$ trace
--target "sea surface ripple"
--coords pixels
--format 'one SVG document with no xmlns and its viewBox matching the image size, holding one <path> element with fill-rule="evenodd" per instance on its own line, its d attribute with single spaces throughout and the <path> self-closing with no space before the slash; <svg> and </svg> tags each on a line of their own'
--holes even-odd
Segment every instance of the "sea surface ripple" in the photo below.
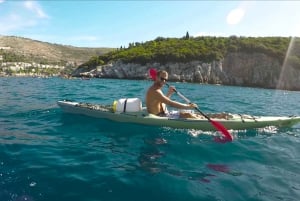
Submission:
<svg viewBox="0 0 300 201">
<path fill-rule="evenodd" d="M 110 104 L 115 100 L 125 97 L 140 97 L 144 102 L 144 95 L 151 82 L 147 81 L 103 79 L 82 80 L 78 79 L 69 80 L 58 78 L 0 78 L 0 201 L 100 201 L 141 201 L 166 200 L 183 201 L 203 200 L 222 201 L 231 200 L 300 201 L 300 124 L 289 128 L 268 127 L 261 129 L 231 131 L 235 138 L 234 142 L 222 144 L 214 142 L 213 137 L 219 133 L 187 129 L 173 129 L 166 127 L 156 127 L 112 122 L 107 120 L 63 113 L 55 102 L 65 99 L 82 102 Z M 184 83 L 169 83 L 193 102 L 197 103 L 203 112 L 225 112 L 255 115 L 300 115 L 300 92 L 251 88 L 192 84 Z M 174 93 L 173 99 L 183 102 Z"/>
</svg>

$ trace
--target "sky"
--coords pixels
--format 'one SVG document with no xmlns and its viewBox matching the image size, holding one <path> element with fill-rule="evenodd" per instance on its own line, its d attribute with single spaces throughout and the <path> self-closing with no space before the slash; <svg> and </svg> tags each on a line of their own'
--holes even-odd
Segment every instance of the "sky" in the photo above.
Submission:
<svg viewBox="0 0 300 201">
<path fill-rule="evenodd" d="M 42 0 L 38 1 L 16 0 L 0 0 L 0 35 L 11 36 L 18 36 L 46 42 L 79 47 L 109 47 L 113 48 L 128 47 L 128 43 L 149 41 L 159 37 L 170 37 L 181 38 L 188 32 L 190 36 L 242 36 L 263 37 L 267 36 L 300 37 L 300 1 L 225 1 L 220 0 L 216 1 L 173 1 L 169 0 L 163 1 L 152 0 L 146 1 L 120 1 L 82 0 Z"/>
</svg>

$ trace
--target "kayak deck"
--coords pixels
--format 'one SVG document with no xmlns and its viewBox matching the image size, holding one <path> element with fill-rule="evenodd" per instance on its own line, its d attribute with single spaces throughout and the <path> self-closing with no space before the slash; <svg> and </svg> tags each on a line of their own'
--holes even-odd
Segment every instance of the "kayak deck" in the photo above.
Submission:
<svg viewBox="0 0 300 201">
<path fill-rule="evenodd" d="M 136 112 L 113 112 L 112 105 L 106 105 L 86 103 L 82 103 L 64 100 L 65 101 L 58 101 L 57 104 L 61 107 L 64 112 L 84 115 L 92 117 L 108 119 L 114 121 L 121 122 L 134 123 L 148 125 L 161 126 L 165 126 L 175 128 L 197 129 L 205 131 L 210 131 L 215 129 L 207 119 L 203 118 L 191 119 L 176 118 L 168 117 L 162 117 L 151 114 L 148 113 L 144 107 L 142 111 Z M 235 114 L 225 113 L 219 114 L 207 114 L 211 119 L 220 123 L 228 129 L 239 130 L 255 128 L 260 128 L 268 126 L 289 127 L 300 122 L 300 116 L 278 116 L 256 116 Z"/>
</svg>

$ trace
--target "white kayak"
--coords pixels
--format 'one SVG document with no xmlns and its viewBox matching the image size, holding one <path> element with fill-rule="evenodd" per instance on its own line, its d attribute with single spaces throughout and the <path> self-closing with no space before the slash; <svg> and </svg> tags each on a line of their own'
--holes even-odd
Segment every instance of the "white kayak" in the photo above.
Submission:
<svg viewBox="0 0 300 201">
<path fill-rule="evenodd" d="M 197 119 L 189 119 L 166 117 L 162 117 L 147 113 L 144 107 L 142 111 L 136 112 L 113 112 L 112 106 L 107 106 L 98 104 L 84 103 L 64 100 L 62 101 L 58 101 L 57 103 L 65 113 L 79 114 L 97 118 L 107 119 L 118 122 L 123 122 L 157 126 L 162 126 L 175 128 L 196 129 L 207 131 L 216 130 L 206 118 Z M 300 116 L 255 116 L 235 114 L 230 114 L 225 115 L 225 118 L 214 118 L 212 113 L 207 115 L 213 120 L 220 123 L 228 129 L 239 130 L 255 128 L 261 128 L 269 126 L 286 127 L 290 127 L 300 122 Z"/>
</svg>

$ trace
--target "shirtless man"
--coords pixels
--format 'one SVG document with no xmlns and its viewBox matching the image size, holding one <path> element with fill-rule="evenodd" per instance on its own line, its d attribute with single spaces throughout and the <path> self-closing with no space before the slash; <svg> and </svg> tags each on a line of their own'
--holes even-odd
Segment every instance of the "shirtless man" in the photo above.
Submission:
<svg viewBox="0 0 300 201">
<path fill-rule="evenodd" d="M 174 90 L 175 88 L 171 86 L 168 91 L 167 95 L 164 95 L 161 89 L 164 85 L 168 79 L 168 73 L 165 71 L 158 71 L 157 74 L 156 79 L 153 84 L 148 90 L 146 96 L 146 104 L 148 112 L 155 115 L 162 116 L 167 116 L 166 104 L 167 105 L 180 109 L 193 109 L 197 107 L 197 105 L 192 103 L 193 104 L 184 104 L 170 99 L 171 95 L 175 92 Z M 183 118 L 199 118 L 199 116 L 191 113 L 180 113 L 180 117 Z"/>
</svg>

